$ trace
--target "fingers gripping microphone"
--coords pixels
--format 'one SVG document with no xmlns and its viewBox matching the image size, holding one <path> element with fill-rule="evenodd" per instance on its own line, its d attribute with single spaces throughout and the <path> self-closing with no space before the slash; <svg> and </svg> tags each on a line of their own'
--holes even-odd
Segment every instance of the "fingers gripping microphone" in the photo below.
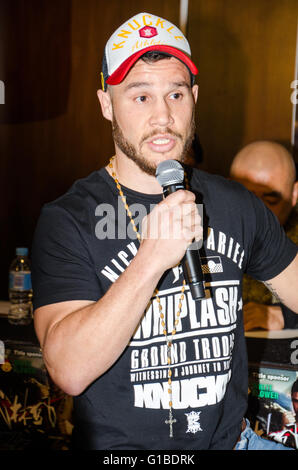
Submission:
<svg viewBox="0 0 298 470">
<path fill-rule="evenodd" d="M 187 249 L 185 254 L 181 262 L 183 270 L 184 278 L 190 289 L 193 300 L 199 300 L 205 297 L 203 273 L 201 266 L 201 262 L 199 253 L 197 243 L 193 242 Z M 162 187 L 164 196 L 166 197 L 170 194 L 180 189 L 185 189 L 184 182 L 184 170 L 181 164 L 175 160 L 168 160 L 159 164 L 156 170 L 156 177 L 159 183 Z"/>
</svg>

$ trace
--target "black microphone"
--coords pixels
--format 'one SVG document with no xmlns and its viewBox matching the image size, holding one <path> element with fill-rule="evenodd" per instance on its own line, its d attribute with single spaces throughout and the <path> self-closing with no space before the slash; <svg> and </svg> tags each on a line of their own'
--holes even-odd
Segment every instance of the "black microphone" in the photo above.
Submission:
<svg viewBox="0 0 298 470">
<path fill-rule="evenodd" d="M 193 242 L 187 249 L 185 255 L 181 261 L 184 277 L 186 282 L 189 286 L 193 300 L 199 300 L 205 297 L 204 281 L 197 241 Z M 184 182 L 184 169 L 178 161 L 174 160 L 166 160 L 159 164 L 156 170 L 156 177 L 159 183 L 162 187 L 164 196 L 166 197 L 170 194 L 180 189 L 185 189 Z"/>
</svg>

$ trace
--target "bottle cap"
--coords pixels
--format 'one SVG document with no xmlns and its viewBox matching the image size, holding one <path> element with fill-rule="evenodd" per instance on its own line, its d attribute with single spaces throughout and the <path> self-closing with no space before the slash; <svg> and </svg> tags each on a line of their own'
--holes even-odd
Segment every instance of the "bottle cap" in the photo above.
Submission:
<svg viewBox="0 0 298 470">
<path fill-rule="evenodd" d="M 23 247 L 20 247 L 16 248 L 16 255 L 18 255 L 27 256 L 28 254 L 28 248 Z"/>
</svg>

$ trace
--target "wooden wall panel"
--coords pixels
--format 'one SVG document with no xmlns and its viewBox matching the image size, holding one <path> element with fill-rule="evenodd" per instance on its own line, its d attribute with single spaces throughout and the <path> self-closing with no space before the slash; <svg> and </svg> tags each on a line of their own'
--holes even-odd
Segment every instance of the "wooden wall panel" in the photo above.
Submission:
<svg viewBox="0 0 298 470">
<path fill-rule="evenodd" d="M 6 85 L 6 105 L 0 105 L 0 198 L 1 230 L 0 244 L 2 258 L 0 274 L 0 299 L 7 299 L 7 286 L 8 268 L 16 246 L 31 246 L 33 232 L 42 204 L 54 199 L 66 191 L 75 179 L 83 177 L 104 165 L 114 152 L 109 123 L 102 118 L 96 93 L 100 85 L 99 76 L 104 45 L 112 32 L 131 16 L 142 11 L 160 15 L 177 23 L 179 16 L 179 0 L 132 0 L 128 1 L 112 0 L 106 2 L 99 0 L 0 0 L 0 50 L 3 54 L 0 63 L 0 78 Z"/>
<path fill-rule="evenodd" d="M 261 139 L 275 140 L 290 147 L 292 107 L 290 99 L 291 90 L 290 86 L 294 73 L 298 4 L 297 0 L 251 0 L 247 2 L 240 0 L 196 0 L 190 2 L 188 37 L 191 44 L 194 58 L 198 64 L 200 89 L 197 116 L 200 138 L 204 153 L 204 162 L 202 167 L 209 171 L 227 175 L 231 161 L 237 150 L 249 142 Z"/>
</svg>

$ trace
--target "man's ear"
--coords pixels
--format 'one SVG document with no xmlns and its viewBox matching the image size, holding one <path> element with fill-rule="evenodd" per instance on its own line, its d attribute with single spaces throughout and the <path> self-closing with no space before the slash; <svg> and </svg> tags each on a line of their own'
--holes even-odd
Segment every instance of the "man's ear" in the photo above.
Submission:
<svg viewBox="0 0 298 470">
<path fill-rule="evenodd" d="M 196 104 L 198 97 L 199 86 L 196 83 L 192 88 L 192 92 L 194 99 L 194 101 Z"/>
<path fill-rule="evenodd" d="M 112 121 L 113 117 L 113 110 L 111 96 L 109 91 L 104 92 L 103 90 L 99 89 L 97 92 L 97 94 L 100 104 L 103 116 L 107 119 L 107 120 Z"/>
<path fill-rule="evenodd" d="M 294 184 L 292 195 L 292 207 L 294 207 L 298 201 L 298 182 L 297 180 Z"/>
</svg>

